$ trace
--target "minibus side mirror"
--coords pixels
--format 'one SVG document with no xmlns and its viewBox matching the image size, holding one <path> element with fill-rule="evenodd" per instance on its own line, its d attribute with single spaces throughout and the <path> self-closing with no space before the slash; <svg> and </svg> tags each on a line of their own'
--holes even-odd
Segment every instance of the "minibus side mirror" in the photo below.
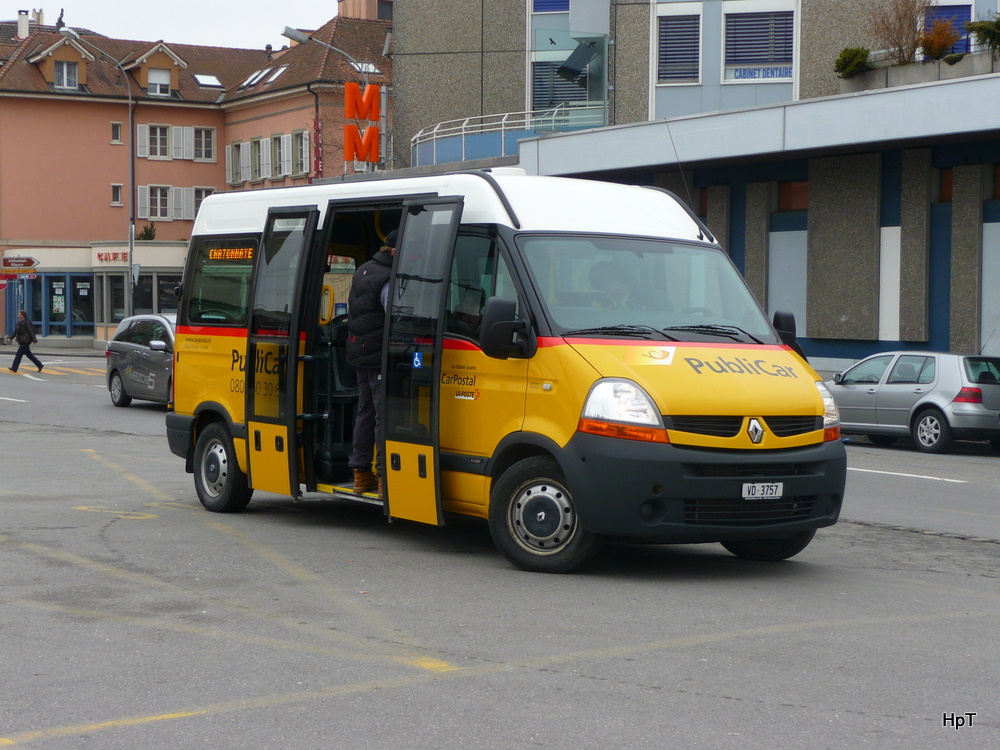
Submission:
<svg viewBox="0 0 1000 750">
<path fill-rule="evenodd" d="M 796 340 L 796 326 L 794 314 L 792 312 L 783 310 L 776 310 L 773 315 L 773 326 L 778 334 L 782 342 L 794 350 L 803 360 L 807 359 L 804 353 Z"/>
<path fill-rule="evenodd" d="M 153 351 L 164 352 L 168 350 L 167 342 L 160 340 L 152 340 L 149 344 L 149 348 Z"/>
<path fill-rule="evenodd" d="M 524 346 L 514 338 L 517 333 L 526 329 L 527 325 L 523 320 L 518 319 L 515 300 L 502 297 L 490 297 L 483 308 L 480 330 L 480 345 L 486 355 L 493 358 L 506 359 L 513 355 L 524 355 Z"/>
</svg>

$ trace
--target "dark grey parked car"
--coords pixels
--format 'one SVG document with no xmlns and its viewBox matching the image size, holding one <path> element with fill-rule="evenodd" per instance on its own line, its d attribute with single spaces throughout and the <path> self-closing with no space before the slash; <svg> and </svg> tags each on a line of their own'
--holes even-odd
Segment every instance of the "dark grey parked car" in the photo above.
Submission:
<svg viewBox="0 0 1000 750">
<path fill-rule="evenodd" d="M 171 314 L 141 314 L 124 319 L 107 345 L 106 350 L 107 383 L 113 404 L 121 407 L 128 406 L 133 398 L 164 403 L 170 401 L 176 315 Z"/>
<path fill-rule="evenodd" d="M 883 353 L 866 358 L 826 383 L 840 411 L 842 433 L 865 434 L 877 445 L 891 445 L 901 436 L 912 435 L 919 450 L 935 453 L 947 451 L 954 439 L 985 440 L 1000 452 L 1000 358 L 984 356 L 929 352 L 899 351 Z"/>
</svg>

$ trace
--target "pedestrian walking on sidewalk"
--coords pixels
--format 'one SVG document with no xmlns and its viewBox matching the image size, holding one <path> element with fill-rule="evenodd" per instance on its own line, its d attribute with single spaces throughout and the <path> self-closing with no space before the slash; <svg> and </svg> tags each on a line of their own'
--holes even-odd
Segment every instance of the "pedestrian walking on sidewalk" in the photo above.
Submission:
<svg viewBox="0 0 1000 750">
<path fill-rule="evenodd" d="M 18 319 L 13 334 L 7 338 L 17 342 L 18 346 L 12 365 L 8 369 L 12 372 L 17 372 L 22 357 L 26 357 L 35 364 L 39 372 L 43 370 L 43 365 L 30 350 L 30 346 L 38 343 L 34 328 L 25 310 L 19 310 Z"/>
</svg>

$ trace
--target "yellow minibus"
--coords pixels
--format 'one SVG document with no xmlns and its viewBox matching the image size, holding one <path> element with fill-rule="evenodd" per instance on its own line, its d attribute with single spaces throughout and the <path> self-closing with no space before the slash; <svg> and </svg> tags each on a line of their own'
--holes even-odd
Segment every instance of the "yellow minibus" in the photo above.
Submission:
<svg viewBox="0 0 1000 750">
<path fill-rule="evenodd" d="M 512 564 L 530 571 L 564 572 L 582 565 L 608 538 L 643 543 L 719 543 L 737 556 L 758 560 L 783 560 L 805 549 L 817 529 L 837 522 L 845 487 L 846 461 L 836 406 L 820 378 L 796 351 L 793 317 L 778 313 L 770 324 L 729 258 L 690 209 L 664 189 L 530 175 L 504 169 L 413 177 L 390 177 L 211 195 L 203 202 L 196 221 L 180 292 L 168 442 L 193 476 L 198 499 L 211 512 L 240 512 L 256 491 L 298 497 L 310 493 L 377 504 L 389 518 L 441 525 L 449 512 L 486 518 L 495 545 Z M 390 286 L 382 361 L 383 493 L 354 494 L 349 466 L 357 395 L 356 377 L 345 358 L 347 291 L 353 269 L 373 256 L 392 229 L 399 237 Z"/>
</svg>

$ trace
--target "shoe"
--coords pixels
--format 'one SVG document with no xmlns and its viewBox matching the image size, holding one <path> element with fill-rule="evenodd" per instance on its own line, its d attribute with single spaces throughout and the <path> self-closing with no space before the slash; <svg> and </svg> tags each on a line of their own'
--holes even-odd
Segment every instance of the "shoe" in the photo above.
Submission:
<svg viewBox="0 0 1000 750">
<path fill-rule="evenodd" d="M 9 371 L 13 373 L 16 373 L 17 371 L 16 369 L 12 368 L 8 368 Z"/>
<path fill-rule="evenodd" d="M 364 470 L 354 469 L 354 481 L 353 492 L 358 495 L 373 491 L 378 485 L 378 480 L 374 474 L 369 470 Z"/>
<path fill-rule="evenodd" d="M 41 372 L 43 368 L 43 365 L 39 364 L 41 365 L 38 365 L 38 372 Z"/>
</svg>

